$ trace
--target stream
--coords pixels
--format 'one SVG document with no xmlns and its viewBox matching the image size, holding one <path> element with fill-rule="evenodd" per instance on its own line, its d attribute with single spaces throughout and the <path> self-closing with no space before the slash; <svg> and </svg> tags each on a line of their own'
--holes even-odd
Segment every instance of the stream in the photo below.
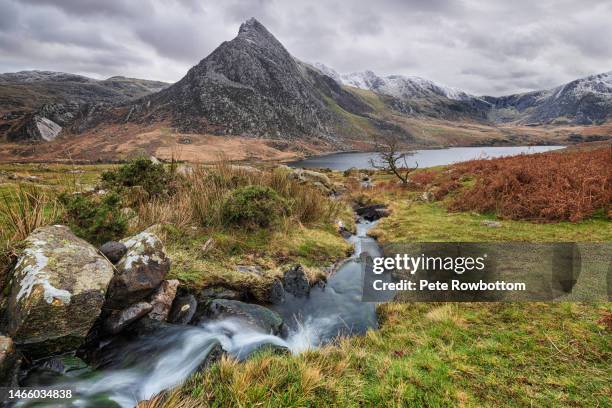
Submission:
<svg viewBox="0 0 612 408">
<path fill-rule="evenodd" d="M 109 344 L 105 348 L 103 367 L 95 370 L 81 369 L 70 371 L 60 377 L 27 379 L 28 386 L 43 385 L 58 388 L 71 388 L 75 396 L 73 400 L 47 404 L 23 402 L 15 405 L 19 407 L 134 407 L 139 401 L 148 399 L 161 391 L 179 385 L 197 370 L 218 342 L 228 354 L 242 360 L 264 344 L 286 347 L 294 354 L 320 346 L 340 336 L 364 334 L 368 328 L 378 328 L 374 303 L 362 303 L 362 270 L 359 260 L 359 254 L 365 251 L 371 256 L 380 256 L 380 248 L 374 239 L 367 236 L 367 231 L 376 223 L 362 220 L 357 225 L 357 233 L 348 238 L 355 248 L 354 255 L 346 260 L 329 278 L 326 287 L 313 286 L 308 297 L 297 298 L 288 293 L 284 302 L 269 308 L 280 314 L 290 329 L 287 337 L 283 338 L 260 331 L 236 318 L 207 321 L 198 326 L 169 326 L 139 339 Z"/>
</svg>

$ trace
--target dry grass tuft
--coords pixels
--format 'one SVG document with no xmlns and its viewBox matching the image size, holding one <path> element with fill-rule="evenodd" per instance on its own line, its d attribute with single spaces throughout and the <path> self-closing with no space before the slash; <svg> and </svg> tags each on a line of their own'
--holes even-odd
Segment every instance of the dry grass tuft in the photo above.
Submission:
<svg viewBox="0 0 612 408">
<path fill-rule="evenodd" d="M 0 238 L 3 242 L 5 241 L 14 242 L 23 240 L 33 231 L 38 227 L 50 224 L 58 217 L 60 207 L 55 198 L 50 196 L 40 188 L 32 186 L 19 185 L 16 190 L 3 194 L 0 200 L 0 217 L 3 227 Z"/>
<path fill-rule="evenodd" d="M 176 193 L 168 199 L 151 201 L 143 203 L 138 210 L 140 223 L 142 227 L 156 223 L 171 223 L 179 227 L 190 224 L 202 227 L 224 227 L 223 211 L 226 200 L 232 191 L 240 187 L 257 186 L 270 188 L 288 202 L 288 212 L 283 217 L 281 224 L 310 224 L 332 221 L 340 210 L 340 203 L 328 199 L 322 192 L 312 185 L 300 183 L 291 177 L 289 173 L 280 169 L 263 171 L 243 166 L 234 166 L 225 161 L 220 161 L 211 166 L 197 165 L 187 174 L 179 178 Z"/>
<path fill-rule="evenodd" d="M 456 304 L 446 304 L 433 309 L 426 314 L 426 318 L 431 321 L 436 322 L 443 322 L 452 323 L 458 326 L 464 326 L 465 322 L 461 315 L 460 316 L 459 310 Z"/>
</svg>

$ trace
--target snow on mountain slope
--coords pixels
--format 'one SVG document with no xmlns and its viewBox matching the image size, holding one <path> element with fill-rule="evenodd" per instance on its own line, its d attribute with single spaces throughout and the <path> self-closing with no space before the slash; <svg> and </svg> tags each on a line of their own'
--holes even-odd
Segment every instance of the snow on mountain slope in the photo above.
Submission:
<svg viewBox="0 0 612 408">
<path fill-rule="evenodd" d="M 598 74 L 575 80 L 551 90 L 553 98 L 558 98 L 564 95 L 570 94 L 577 98 L 581 98 L 588 94 L 593 94 L 612 99 L 612 71 L 609 72 Z"/>
<path fill-rule="evenodd" d="M 320 63 L 316 63 L 313 65 L 324 74 L 329 76 L 342 84 L 368 90 L 402 99 L 435 96 L 441 96 L 449 99 L 463 101 L 471 100 L 478 97 L 469 94 L 459 89 L 441 85 L 429 80 L 415 76 L 391 75 L 382 77 L 369 70 L 361 72 L 356 72 L 345 74 L 340 74 L 332 68 Z"/>
</svg>

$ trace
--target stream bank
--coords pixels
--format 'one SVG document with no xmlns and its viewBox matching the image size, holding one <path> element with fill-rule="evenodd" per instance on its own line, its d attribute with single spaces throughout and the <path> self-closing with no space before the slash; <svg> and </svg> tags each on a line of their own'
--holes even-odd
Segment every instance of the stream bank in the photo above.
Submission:
<svg viewBox="0 0 612 408">
<path fill-rule="evenodd" d="M 265 329 L 236 312 L 233 316 L 213 320 L 206 318 L 194 320 L 198 323 L 183 326 L 142 319 L 108 342 L 101 343 L 96 350 L 91 350 L 86 359 L 93 364 L 71 364 L 72 357 L 54 359 L 55 363 L 46 363 L 27 373 L 20 383 L 25 386 L 47 386 L 56 388 L 69 387 L 77 397 L 61 406 L 82 406 L 131 407 L 166 389 L 179 385 L 194 372 L 205 368 L 225 353 L 241 361 L 260 350 L 272 347 L 276 352 L 295 354 L 327 343 L 339 336 L 361 335 L 371 328 L 377 328 L 375 305 L 361 302 L 362 288 L 362 272 L 358 255 L 365 250 L 372 256 L 380 255 L 380 249 L 374 239 L 366 235 L 375 222 L 360 219 L 356 227 L 356 233 L 346 239 L 354 245 L 354 255 L 343 263 L 329 278 L 326 285 L 314 285 L 306 296 L 298 291 L 287 291 L 283 302 L 265 309 L 281 316 L 285 330 Z M 237 307 L 241 302 L 217 300 L 217 307 Z M 265 320 L 269 317 L 262 306 L 243 304 L 255 309 Z M 23 402 L 16 405 L 26 407 L 35 405 Z"/>
</svg>

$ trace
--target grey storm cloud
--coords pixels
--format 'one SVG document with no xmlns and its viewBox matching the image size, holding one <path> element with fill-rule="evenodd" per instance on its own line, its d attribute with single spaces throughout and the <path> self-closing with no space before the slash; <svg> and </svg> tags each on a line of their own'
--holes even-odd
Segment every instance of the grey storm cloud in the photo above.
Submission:
<svg viewBox="0 0 612 408">
<path fill-rule="evenodd" d="M 0 0 L 0 73 L 28 69 L 45 69 L 77 73 L 99 78 L 122 75 L 174 82 L 221 43 L 234 37 L 241 22 L 255 16 L 277 37 L 294 56 L 308 62 L 321 62 L 341 72 L 372 70 L 381 75 L 399 74 L 420 76 L 477 94 L 499 95 L 552 87 L 579 77 L 612 70 L 612 3 L 608 0 L 411 0 L 329 0 L 325 1 L 247 0 L 206 1 L 202 0 Z"/>
</svg>

